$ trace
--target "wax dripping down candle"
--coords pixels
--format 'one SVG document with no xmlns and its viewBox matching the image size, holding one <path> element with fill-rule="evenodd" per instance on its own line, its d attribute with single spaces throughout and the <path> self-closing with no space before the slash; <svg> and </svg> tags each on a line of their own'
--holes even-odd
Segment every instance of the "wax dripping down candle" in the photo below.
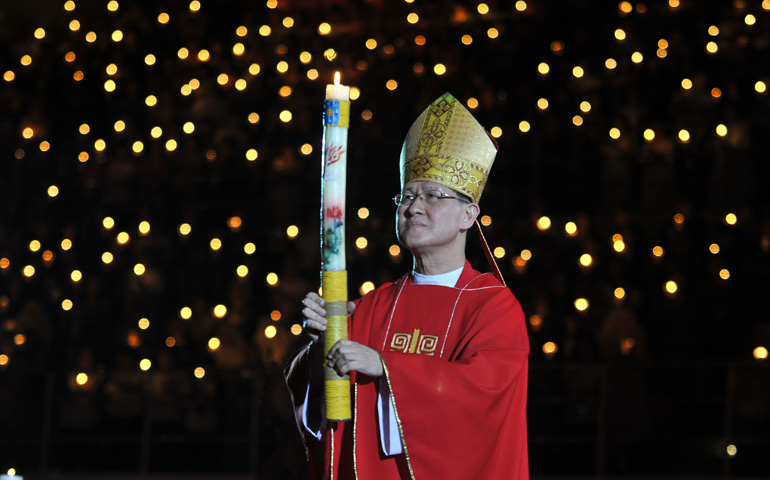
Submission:
<svg viewBox="0 0 770 480">
<path fill-rule="evenodd" d="M 324 358 L 334 344 L 341 339 L 347 339 L 347 276 L 345 256 L 345 197 L 346 187 L 347 141 L 350 106 L 350 86 L 340 85 L 340 75 L 337 71 L 333 84 L 326 85 L 322 155 L 322 191 L 321 226 L 322 294 L 325 302 L 327 329 L 324 335 Z M 326 416 L 328 420 L 345 421 L 351 419 L 350 396 L 350 380 L 348 375 L 340 376 L 332 369 L 324 364 L 325 384 Z"/>
</svg>

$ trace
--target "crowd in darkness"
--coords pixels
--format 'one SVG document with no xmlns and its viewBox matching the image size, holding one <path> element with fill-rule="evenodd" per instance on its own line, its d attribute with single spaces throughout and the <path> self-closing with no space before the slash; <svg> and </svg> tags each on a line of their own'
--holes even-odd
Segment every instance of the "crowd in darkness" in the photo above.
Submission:
<svg viewBox="0 0 770 480">
<path fill-rule="evenodd" d="M 65 470 L 134 469 L 142 453 L 132 447 L 115 456 L 79 456 L 56 441 L 79 432 L 145 432 L 148 405 L 155 434 L 199 435 L 201 453 L 216 445 L 222 471 L 252 468 L 281 479 L 300 473 L 303 457 L 281 374 L 285 359 L 307 339 L 296 331 L 301 297 L 319 286 L 319 214 L 322 99 L 335 71 L 361 94 L 352 103 L 348 150 L 348 267 L 352 299 L 366 281 L 378 286 L 411 270 L 409 252 L 392 255 L 399 149 L 412 120 L 445 90 L 467 103 L 478 120 L 498 135 L 500 150 L 480 205 L 489 222 L 483 229 L 492 248 L 502 247 L 498 264 L 528 317 L 532 366 L 669 361 L 754 361 L 755 347 L 770 347 L 770 324 L 761 303 L 770 280 L 770 138 L 767 134 L 769 104 L 770 2 L 648 2 L 586 6 L 579 2 L 487 2 L 488 13 L 474 2 L 243 1 L 191 2 L 122 2 L 111 10 L 106 2 L 35 1 L 0 5 L 0 261 L 0 429 L 27 440 L 3 446 L 0 462 L 38 466 L 37 433 L 50 421 L 54 434 L 49 463 Z M 209 465 L 190 449 L 182 462 L 153 455 L 149 468 L 184 470 Z M 259 444 L 230 448 L 222 438 L 245 438 L 258 430 Z M 478 270 L 487 268 L 477 241 L 471 240 L 468 255 Z M 530 392 L 549 389 L 533 374 Z M 767 423 L 769 402 L 755 414 Z M 320 23 L 329 22 L 331 34 L 319 34 Z M 615 250 L 613 235 L 620 235 L 625 247 Z M 353 245 L 358 236 L 368 239 L 365 249 Z M 574 307 L 579 297 L 588 301 L 587 310 Z M 565 223 L 574 222 L 575 235 L 565 234 Z M 671 294 L 663 287 L 671 280 L 679 288 Z M 591 254 L 591 265 L 580 265 L 582 254 Z M 51 401 L 51 419 L 40 418 Z"/>
</svg>

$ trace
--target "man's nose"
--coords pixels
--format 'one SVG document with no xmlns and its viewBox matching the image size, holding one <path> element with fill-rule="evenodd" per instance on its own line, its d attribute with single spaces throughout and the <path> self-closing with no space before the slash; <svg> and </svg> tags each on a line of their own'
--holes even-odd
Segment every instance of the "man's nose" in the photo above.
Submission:
<svg viewBox="0 0 770 480">
<path fill-rule="evenodd" d="M 415 195 L 414 199 L 410 205 L 406 208 L 405 212 L 411 215 L 415 213 L 424 211 L 424 207 L 425 203 L 421 195 Z"/>
</svg>

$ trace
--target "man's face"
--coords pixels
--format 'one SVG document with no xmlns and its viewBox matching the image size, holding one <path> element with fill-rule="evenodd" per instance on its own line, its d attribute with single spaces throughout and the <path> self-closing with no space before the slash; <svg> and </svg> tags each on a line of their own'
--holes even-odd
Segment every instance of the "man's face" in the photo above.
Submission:
<svg viewBox="0 0 770 480">
<path fill-rule="evenodd" d="M 397 236 L 400 243 L 414 254 L 418 254 L 450 245 L 461 240 L 461 233 L 472 226 L 475 215 L 469 215 L 467 211 L 470 204 L 459 198 L 457 192 L 434 182 L 416 181 L 406 185 L 401 193 L 405 196 L 411 196 L 415 197 L 411 205 L 402 205 L 397 208 Z M 430 202 L 426 196 L 434 193 L 440 197 L 450 196 L 455 198 L 444 198 Z"/>
</svg>

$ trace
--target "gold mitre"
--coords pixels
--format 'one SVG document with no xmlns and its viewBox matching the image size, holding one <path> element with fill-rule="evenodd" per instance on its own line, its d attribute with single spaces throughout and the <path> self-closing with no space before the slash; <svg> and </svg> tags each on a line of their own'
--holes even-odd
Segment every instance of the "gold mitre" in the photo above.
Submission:
<svg viewBox="0 0 770 480">
<path fill-rule="evenodd" d="M 411 127 L 403 145 L 400 158 L 401 187 L 412 181 L 432 181 L 446 186 L 471 198 L 474 202 L 478 202 L 481 196 L 497 151 L 497 143 L 461 103 L 449 93 L 445 93 L 424 110 Z"/>
</svg>

